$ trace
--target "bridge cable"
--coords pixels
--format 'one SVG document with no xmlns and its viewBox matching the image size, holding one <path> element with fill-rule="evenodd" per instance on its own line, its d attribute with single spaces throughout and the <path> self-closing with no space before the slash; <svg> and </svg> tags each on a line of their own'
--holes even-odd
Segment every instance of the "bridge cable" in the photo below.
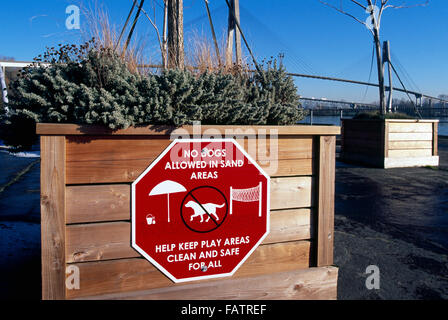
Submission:
<svg viewBox="0 0 448 320">
<path fill-rule="evenodd" d="M 116 50 L 119 45 L 121 41 L 128 24 L 134 10 L 136 5 L 137 5 L 137 0 L 133 0 L 133 4 L 129 13 L 126 20 L 122 30 L 120 34 L 117 42 L 114 48 L 114 51 L 116 51 Z"/>
<path fill-rule="evenodd" d="M 414 108 L 414 110 L 417 115 L 421 120 L 422 118 L 422 116 L 418 110 L 418 108 L 410 96 L 410 95 L 404 84 L 401 79 L 393 64 L 390 60 L 389 62 L 393 70 L 399 81 L 406 93 L 408 97 Z"/>
<path fill-rule="evenodd" d="M 371 59 L 370 69 L 369 73 L 369 77 L 367 82 L 370 82 L 373 69 L 374 58 L 375 52 L 375 44 L 373 44 Z M 368 85 L 366 85 L 365 91 L 362 99 L 361 100 L 361 101 L 365 101 L 367 95 L 368 89 L 371 87 Z"/>
</svg>

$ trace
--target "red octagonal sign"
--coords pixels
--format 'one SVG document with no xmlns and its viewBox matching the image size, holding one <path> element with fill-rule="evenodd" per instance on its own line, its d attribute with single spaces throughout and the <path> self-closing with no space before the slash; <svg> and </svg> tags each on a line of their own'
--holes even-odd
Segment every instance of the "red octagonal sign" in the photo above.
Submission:
<svg viewBox="0 0 448 320">
<path fill-rule="evenodd" d="M 227 276 L 233 275 L 267 235 L 269 230 L 269 177 L 234 139 L 178 139 L 171 143 L 167 148 L 138 178 L 132 185 L 132 246 L 142 255 L 174 282 L 180 282 Z"/>
</svg>

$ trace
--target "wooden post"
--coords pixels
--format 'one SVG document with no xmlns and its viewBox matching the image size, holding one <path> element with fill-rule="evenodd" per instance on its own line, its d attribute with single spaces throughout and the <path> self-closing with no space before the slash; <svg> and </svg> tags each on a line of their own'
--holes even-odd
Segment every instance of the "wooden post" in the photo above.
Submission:
<svg viewBox="0 0 448 320">
<path fill-rule="evenodd" d="M 382 131 L 382 139 L 384 139 L 383 142 L 383 158 L 388 158 L 389 156 L 389 123 L 387 119 L 386 118 L 383 122 Z"/>
<path fill-rule="evenodd" d="M 318 173 L 317 226 L 317 249 L 316 262 L 318 267 L 323 266 L 329 266 L 333 264 L 334 220 L 334 204 L 335 182 L 335 160 L 336 136 L 320 136 L 318 141 L 318 157 L 319 161 L 318 168 Z"/>
<path fill-rule="evenodd" d="M 433 138 L 432 154 L 433 156 L 437 156 L 438 154 L 438 122 L 433 122 Z"/>
<path fill-rule="evenodd" d="M 184 50 L 183 27 L 183 0 L 168 0 L 168 68 L 184 68 Z"/>
<path fill-rule="evenodd" d="M 41 136 L 41 232 L 42 254 L 42 297 L 44 300 L 53 299 L 65 299 L 65 281 L 66 277 L 65 272 L 66 268 L 65 253 L 65 183 L 65 136 Z"/>
</svg>

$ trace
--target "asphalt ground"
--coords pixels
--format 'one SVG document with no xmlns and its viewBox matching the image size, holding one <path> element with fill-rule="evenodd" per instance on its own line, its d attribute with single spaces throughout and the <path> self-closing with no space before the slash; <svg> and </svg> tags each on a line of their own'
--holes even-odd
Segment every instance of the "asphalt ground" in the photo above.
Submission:
<svg viewBox="0 0 448 320">
<path fill-rule="evenodd" d="M 379 169 L 348 165 L 337 161 L 335 208 L 335 243 L 334 262 L 339 268 L 338 299 L 448 299 L 448 138 L 439 138 L 439 153 L 441 161 L 439 168 L 419 168 Z M 16 157 L 0 149 L 0 299 L 40 300 L 40 221 L 39 190 L 40 168 L 38 158 Z M 371 265 L 377 266 L 379 273 L 379 289 L 367 289 L 366 283 L 370 274 L 366 273 L 366 268 Z"/>
</svg>

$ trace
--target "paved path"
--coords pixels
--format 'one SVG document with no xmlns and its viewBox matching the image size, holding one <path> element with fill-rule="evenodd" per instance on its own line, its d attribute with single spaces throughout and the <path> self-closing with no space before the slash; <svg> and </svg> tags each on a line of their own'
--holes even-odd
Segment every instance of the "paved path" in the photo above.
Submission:
<svg viewBox="0 0 448 320">
<path fill-rule="evenodd" d="M 335 224 L 335 263 L 340 269 L 338 285 L 338 299 L 448 299 L 448 139 L 440 139 L 439 144 L 441 160 L 441 166 L 438 170 L 429 168 L 395 169 L 387 170 L 350 166 L 338 162 L 336 172 Z M 36 158 L 17 158 L 0 150 L 0 162 L 2 166 L 0 173 L 0 257 L 0 298 L 29 299 L 40 299 L 40 289 L 39 163 Z M 380 271 L 380 290 L 367 290 L 365 286 L 365 268 L 370 265 L 377 265 Z"/>
<path fill-rule="evenodd" d="M 338 295 L 339 299 L 448 299 L 448 171 L 423 168 L 385 170 L 347 166 L 339 163 L 336 173 L 335 230 L 335 264 L 340 267 Z M 368 265 L 377 265 L 380 271 L 380 290 L 367 290 L 365 284 L 366 275 L 365 270 Z"/>
</svg>

